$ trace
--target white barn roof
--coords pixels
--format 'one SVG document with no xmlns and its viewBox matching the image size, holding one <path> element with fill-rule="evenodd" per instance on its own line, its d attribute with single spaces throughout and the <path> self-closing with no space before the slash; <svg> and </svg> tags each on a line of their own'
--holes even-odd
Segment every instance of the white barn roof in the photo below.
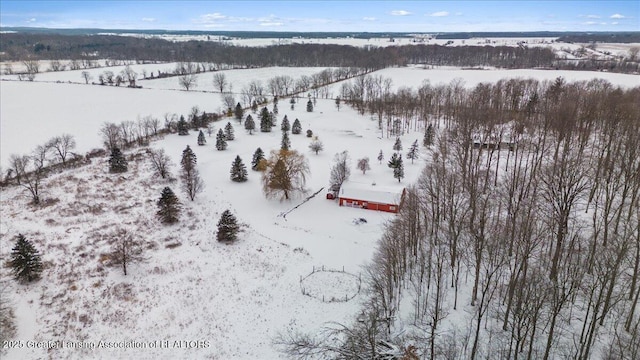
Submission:
<svg viewBox="0 0 640 360">
<path fill-rule="evenodd" d="M 345 182 L 340 189 L 339 196 L 341 198 L 345 198 L 357 200 L 361 200 L 375 203 L 399 205 L 401 200 L 404 187 L 392 187 L 361 183 L 353 182 Z"/>
</svg>

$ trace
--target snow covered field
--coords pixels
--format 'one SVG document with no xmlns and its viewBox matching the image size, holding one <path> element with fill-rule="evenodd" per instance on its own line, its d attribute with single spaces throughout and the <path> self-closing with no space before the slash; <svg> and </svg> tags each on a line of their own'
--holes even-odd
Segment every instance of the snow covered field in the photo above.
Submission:
<svg viewBox="0 0 640 360">
<path fill-rule="evenodd" d="M 69 133 L 75 136 L 78 145 L 77 152 L 82 154 L 101 145 L 98 131 L 104 122 L 119 122 L 149 115 L 162 119 L 165 113 L 187 114 L 193 106 L 198 106 L 200 110 L 209 112 L 222 110 L 223 104 L 220 94 L 198 92 L 205 89 L 213 91 L 212 74 L 200 74 L 199 86 L 195 91 L 169 90 L 177 88 L 177 77 L 163 79 L 140 81 L 143 89 L 134 89 L 72 84 L 42 83 L 48 77 L 53 81 L 79 81 L 80 75 L 73 71 L 40 74 L 34 82 L 0 81 L 0 118 L 0 165 L 5 167 L 10 154 L 26 154 L 36 146 L 43 143 L 53 136 Z M 450 82 L 455 79 L 461 79 L 465 87 L 472 87 L 481 82 L 493 82 L 505 78 L 532 78 L 540 80 L 553 80 L 561 75 L 569 82 L 599 78 L 611 82 L 614 86 L 631 87 L 640 85 L 640 76 L 634 75 L 600 72 L 540 70 L 466 70 L 455 68 L 424 69 L 420 67 L 386 68 L 372 74 L 393 79 L 392 87 L 396 89 L 403 86 L 416 89 L 426 80 L 433 85 Z M 295 78 L 319 72 L 325 68 L 267 68 L 260 69 L 228 70 L 224 72 L 233 85 L 234 91 L 239 91 L 252 80 L 260 80 L 264 86 L 268 79 L 278 75 L 288 74 Z M 329 96 L 338 96 L 340 89 L 340 82 L 330 86 Z M 173 68 L 171 64 L 155 64 L 162 69 Z M 288 103 L 284 100 L 280 105 L 281 110 L 288 109 Z M 34 106 L 35 99 L 39 99 L 40 106 Z M 150 65 L 136 65 L 139 72 L 141 68 Z M 93 69 L 100 74 L 105 69 Z M 29 136 L 24 136 L 27 128 Z"/>
<path fill-rule="evenodd" d="M 11 359 L 52 358 L 152 358 L 281 359 L 272 342 L 277 333 L 294 329 L 313 332 L 327 321 L 349 322 L 360 309 L 361 294 L 348 302 L 327 303 L 301 293 L 300 279 L 321 266 L 357 274 L 370 259 L 385 222 L 394 215 L 342 207 L 324 198 L 324 192 L 283 218 L 278 215 L 299 203 L 264 199 L 258 173 L 249 170 L 249 182 L 240 184 L 229 181 L 229 167 L 237 154 L 248 165 L 257 146 L 266 151 L 279 148 L 281 133 L 278 126 L 270 133 L 248 134 L 232 119 L 215 122 L 215 132 L 229 121 L 235 126 L 236 138 L 226 151 L 215 151 L 215 138 L 209 136 L 207 146 L 196 146 L 196 131 L 187 136 L 169 135 L 150 146 L 164 149 L 178 165 L 182 150 L 189 144 L 195 152 L 206 190 L 192 203 L 178 190 L 178 184 L 161 181 L 150 174 L 143 150 L 139 162 L 130 162 L 130 171 L 122 175 L 108 174 L 105 158 L 79 170 L 52 176 L 43 183 L 44 199 L 54 199 L 52 206 L 33 208 L 26 205 L 28 200 L 21 188 L 3 189 L 0 198 L 0 256 L 6 257 L 18 232 L 27 235 L 44 254 L 46 269 L 42 281 L 26 286 L 14 283 L 5 267 L 0 271 L 3 290 L 15 307 L 19 341 L 81 341 L 96 345 L 101 341 L 128 341 L 146 344 L 142 349 L 13 349 L 4 355 Z M 75 135 L 79 154 L 102 145 L 98 131 L 103 122 L 119 122 L 149 115 L 161 118 L 166 113 L 187 114 L 194 105 L 207 112 L 220 108 L 220 94 L 168 90 L 175 78 L 143 82 L 144 89 L 133 89 L 61 83 L 72 72 L 40 74 L 35 82 L 0 81 L 0 164 L 5 165 L 10 153 L 24 154 L 56 134 L 69 133 Z M 287 114 L 290 122 L 299 117 L 304 132 L 309 128 L 324 142 L 324 151 L 317 156 L 308 150 L 310 139 L 302 135 L 290 135 L 292 146 L 308 157 L 311 173 L 306 186 L 313 192 L 327 186 L 333 155 L 347 149 L 351 155 L 352 181 L 398 187 L 386 163 L 392 152 L 393 139 L 380 139 L 376 122 L 343 105 L 338 112 L 332 99 L 319 99 L 314 113 L 305 112 L 305 97 L 290 111 L 288 99 L 279 101 L 278 125 Z M 428 69 L 410 67 L 386 69 L 373 74 L 392 78 L 394 87 L 409 86 L 416 88 L 426 79 L 435 84 L 462 78 L 466 87 L 510 77 L 529 77 L 550 81 L 561 75 L 568 81 L 603 78 L 620 87 L 638 86 L 639 76 L 604 73 L 559 71 Z M 131 266 L 129 276 L 102 263 L 101 256 L 110 249 L 103 236 L 118 225 L 130 228 L 150 243 L 145 262 Z M 169 184 L 186 205 L 180 224 L 168 227 L 161 226 L 153 216 L 161 189 Z M 230 209 L 246 227 L 238 243 L 226 246 L 215 242 L 215 226 L 223 210 Z M 309 278 L 308 288 L 316 294 L 326 293 L 338 298 L 340 292 L 353 292 L 354 283 L 322 273 Z M 240 90 L 242 81 L 263 80 L 283 73 L 278 70 L 239 70 L 234 89 Z M 417 178 L 428 155 L 424 149 L 415 164 L 405 161 L 406 176 L 401 185 L 409 185 Z M 363 175 L 354 168 L 356 160 L 365 156 L 370 157 L 372 170 Z M 422 138 L 422 132 L 411 132 L 401 137 L 405 151 L 414 140 Z M 296 78 L 307 70 L 281 69 Z M 381 165 L 375 158 L 381 149 L 386 157 Z M 40 82 L 45 76 L 61 76 L 60 80 Z M 187 341 L 186 348 L 176 348 L 175 341 Z M 189 348 L 190 341 L 201 342 L 197 348 Z M 353 223 L 362 216 L 368 223 Z M 334 96 L 340 84 L 333 85 Z"/>
<path fill-rule="evenodd" d="M 42 280 L 29 286 L 17 285 L 3 269 L 2 280 L 16 311 L 19 340 L 81 341 L 97 345 L 99 341 L 127 341 L 147 344 L 160 341 L 208 341 L 209 347 L 188 349 L 145 348 L 141 349 L 13 349 L 7 353 L 8 358 L 60 357 L 81 358 L 121 358 L 134 356 L 163 358 L 274 359 L 282 357 L 272 345 L 273 337 L 292 329 L 310 331 L 320 328 L 325 321 L 347 322 L 359 309 L 360 294 L 348 302 L 327 302 L 302 294 L 300 279 L 312 272 L 314 266 L 341 269 L 356 275 L 371 257 L 383 225 L 393 214 L 341 207 L 324 197 L 324 192 L 283 218 L 278 215 L 299 203 L 264 199 L 258 173 L 249 170 L 249 182 L 239 184 L 229 181 L 229 169 L 233 158 L 239 154 L 247 165 L 258 145 L 267 152 L 279 148 L 281 133 L 278 126 L 270 133 L 246 134 L 234 119 L 230 121 L 235 126 L 236 138 L 226 151 L 216 151 L 213 137 L 206 146 L 196 146 L 196 132 L 186 136 L 170 135 L 151 146 L 164 149 L 177 165 L 185 145 L 190 145 L 198 157 L 198 167 L 205 182 L 205 191 L 192 203 L 179 192 L 185 207 L 181 223 L 170 227 L 162 227 L 154 217 L 156 200 L 164 186 L 170 185 L 178 192 L 177 184 L 160 181 L 149 173 L 147 160 L 130 164 L 130 171 L 122 175 L 108 174 L 106 159 L 100 159 L 79 171 L 53 176 L 43 183 L 44 198 L 59 201 L 53 205 L 36 209 L 24 205 L 29 201 L 20 188 L 4 189 L 0 200 L 3 212 L 0 228 L 2 257 L 9 253 L 15 234 L 22 233 L 34 240 L 43 253 L 47 267 Z M 327 185 L 334 153 L 349 150 L 353 167 L 358 158 L 369 156 L 373 168 L 365 175 L 352 169 L 352 181 L 400 186 L 385 162 L 379 165 L 375 158 L 381 149 L 389 157 L 392 152 L 393 139 L 380 139 L 374 122 L 345 107 L 338 112 L 332 100 L 319 100 L 313 113 L 306 113 L 301 99 L 295 110 L 281 110 L 278 123 L 286 113 L 291 121 L 299 117 L 304 131 L 311 129 L 324 143 L 325 150 L 316 156 L 307 149 L 310 139 L 302 135 L 290 135 L 292 145 L 309 159 L 311 174 L 307 184 L 312 193 Z M 150 244 L 146 262 L 132 266 L 126 278 L 119 268 L 104 268 L 100 258 L 109 248 L 101 235 L 118 225 L 132 229 Z M 230 208 L 246 226 L 241 241 L 233 245 L 220 245 L 215 240 L 215 226 L 222 210 Z M 309 289 L 321 294 L 324 283 L 327 296 L 353 296 L 355 283 L 319 272 L 308 280 Z M 422 161 L 405 165 L 406 177 L 401 184 L 408 184 L 417 178 L 426 155 L 423 151 Z M 415 132 L 402 137 L 405 148 L 423 134 Z M 62 84 L 14 84 L 19 85 L 70 87 Z M 366 217 L 367 223 L 354 223 L 353 218 Z"/>
</svg>

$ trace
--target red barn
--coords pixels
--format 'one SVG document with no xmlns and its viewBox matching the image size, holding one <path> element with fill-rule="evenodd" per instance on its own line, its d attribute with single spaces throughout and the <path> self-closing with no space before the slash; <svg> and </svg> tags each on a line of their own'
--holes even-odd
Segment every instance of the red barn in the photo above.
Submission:
<svg viewBox="0 0 640 360">
<path fill-rule="evenodd" d="M 372 184 L 345 182 L 340 189 L 338 196 L 340 206 L 346 206 L 397 213 L 402 205 L 404 197 L 405 191 L 404 187 L 389 187 Z"/>
</svg>

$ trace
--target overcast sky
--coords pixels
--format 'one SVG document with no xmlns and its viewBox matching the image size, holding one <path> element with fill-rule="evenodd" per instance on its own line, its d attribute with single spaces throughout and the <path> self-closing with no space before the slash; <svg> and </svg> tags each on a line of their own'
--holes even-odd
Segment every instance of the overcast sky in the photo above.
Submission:
<svg viewBox="0 0 640 360">
<path fill-rule="evenodd" d="M 217 1 L 50 1 L 0 0 L 0 25 L 61 28 L 150 29 L 187 30 L 293 31 L 414 32 L 527 31 L 640 31 L 640 0 L 612 1 L 603 0 L 597 1 L 422 1 Z"/>
</svg>

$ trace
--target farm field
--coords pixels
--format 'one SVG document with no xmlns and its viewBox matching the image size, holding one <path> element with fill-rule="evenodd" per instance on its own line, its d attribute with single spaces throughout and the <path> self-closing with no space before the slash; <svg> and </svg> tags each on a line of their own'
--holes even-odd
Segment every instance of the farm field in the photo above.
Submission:
<svg viewBox="0 0 640 360">
<path fill-rule="evenodd" d="M 289 98 L 280 98 L 276 127 L 271 132 L 248 134 L 237 120 L 225 117 L 214 123 L 205 146 L 198 146 L 194 129 L 186 137 L 171 133 L 149 144 L 151 149 L 163 149 L 171 158 L 175 177 L 182 152 L 189 145 L 196 155 L 205 190 L 192 202 L 179 189 L 179 182 L 159 179 L 150 170 L 147 148 L 135 148 L 126 153 L 131 159 L 128 173 L 108 174 L 107 157 L 94 159 L 90 165 L 48 177 L 42 184 L 44 207 L 27 206 L 29 199 L 23 188 L 11 187 L 1 189 L 0 256 L 6 258 L 17 233 L 24 233 L 42 250 L 46 269 L 42 280 L 27 287 L 12 281 L 7 267 L 0 270 L 0 281 L 15 308 L 18 327 L 16 338 L 67 344 L 58 349 L 16 348 L 5 353 L 11 359 L 54 357 L 107 359 L 136 357 L 153 358 L 275 359 L 283 357 L 273 342 L 281 334 L 319 331 L 327 322 L 348 323 L 358 316 L 367 297 L 361 289 L 361 276 L 374 255 L 385 227 L 395 215 L 345 207 L 324 198 L 334 154 L 348 150 L 353 182 L 401 188 L 415 183 L 433 153 L 421 146 L 418 161 L 405 160 L 405 176 L 399 183 L 387 165 L 395 138 L 382 137 L 376 120 L 343 104 L 338 110 L 334 100 L 343 84 L 329 84 L 328 99 L 317 99 L 313 112 L 306 112 L 307 97 L 303 94 L 291 111 Z M 56 135 L 67 133 L 74 135 L 79 155 L 102 146 L 99 128 L 106 122 L 134 121 L 147 115 L 162 119 L 168 114 L 188 115 L 194 105 L 205 112 L 222 111 L 223 99 L 213 88 L 211 72 L 199 76 L 207 81 L 194 91 L 179 90 L 176 78 L 139 81 L 140 89 L 82 84 L 77 71 L 39 74 L 34 82 L 5 80 L 0 82 L 0 163 L 5 169 L 10 154 L 24 154 Z M 308 194 L 287 202 L 264 198 L 259 173 L 249 169 L 249 181 L 240 184 L 229 181 L 229 169 L 234 158 L 239 155 L 248 167 L 256 147 L 267 152 L 280 148 L 280 124 L 285 114 L 291 123 L 299 118 L 304 133 L 290 136 L 292 149 L 304 154 L 309 163 Z M 601 79 L 626 89 L 638 86 L 638 76 L 597 72 L 439 68 L 404 67 L 384 69 L 370 74 L 392 79 L 392 91 L 406 86 L 415 89 L 428 80 L 433 85 L 458 81 L 467 89 L 483 82 L 494 83 L 501 79 L 528 78 L 549 82 L 561 76 L 568 82 Z M 127 275 L 104 259 L 110 250 L 109 233 L 120 226 L 146 242 L 145 260 L 131 265 Z M 237 91 L 252 81 L 266 82 L 270 77 L 285 74 L 295 77 L 317 73 L 325 68 L 275 68 L 224 71 Z M 184 207 L 180 223 L 162 227 L 155 216 L 157 199 L 165 186 L 173 187 Z M 216 223 L 226 208 L 238 217 L 243 229 L 238 242 L 228 246 L 215 241 Z M 442 328 L 458 330 L 473 320 L 473 308 L 465 303 L 447 315 Z M 229 122 L 237 136 L 223 152 L 215 149 L 215 133 Z M 414 140 L 421 144 L 425 129 L 407 128 L 401 137 L 404 155 Z M 127 348 L 71 348 L 79 341 L 89 345 L 112 341 L 132 344 Z M 309 150 L 308 129 L 323 142 L 324 148 L 318 155 Z M 395 326 L 399 332 L 411 326 L 409 311 L 402 311 Z M 358 159 L 369 157 L 372 169 L 364 175 L 354 168 Z M 470 298 L 472 282 L 465 279 L 459 290 L 460 299 Z M 317 196 L 295 209 L 308 195 L 318 192 Z M 171 69 L 175 64 L 153 64 L 159 69 Z M 381 150 L 386 158 L 380 163 L 375 159 Z M 409 309 L 411 298 L 406 297 L 402 306 Z M 175 341 L 186 341 L 184 347 L 175 347 Z M 171 349 L 161 346 L 166 340 L 172 343 Z"/>
<path fill-rule="evenodd" d="M 177 77 L 139 81 L 143 89 L 135 89 L 79 84 L 44 83 L 40 81 L 80 82 L 80 71 L 40 73 L 34 82 L 0 81 L 0 116 L 3 120 L 0 124 L 0 165 L 5 167 L 11 154 L 24 154 L 53 136 L 68 133 L 76 136 L 77 152 L 82 154 L 101 145 L 98 132 L 104 122 L 134 121 L 140 117 L 151 116 L 161 119 L 167 114 L 187 114 L 194 105 L 202 111 L 219 112 L 224 108 L 222 96 L 218 93 L 206 93 L 198 90 L 213 91 L 212 72 L 199 75 L 201 85 L 193 91 L 178 90 Z M 500 79 L 519 78 L 531 78 L 551 81 L 561 76 L 567 81 L 587 81 L 595 78 L 607 80 L 613 85 L 628 88 L 637 86 L 640 80 L 634 75 L 599 72 L 540 70 L 467 70 L 452 68 L 423 69 L 419 67 L 386 68 L 372 73 L 392 80 L 392 88 L 409 87 L 416 89 L 426 80 L 434 85 L 461 80 L 462 86 L 470 88 L 481 82 L 493 83 Z M 296 80 L 299 76 L 317 73 L 324 68 L 269 68 L 262 69 L 228 70 L 221 71 L 232 81 L 234 91 L 239 91 L 253 80 L 260 81 L 264 86 L 271 77 L 289 73 Z M 339 96 L 341 82 L 329 85 L 328 93 L 329 97 Z M 176 64 L 154 64 L 163 71 L 174 69 Z M 33 98 L 42 99 L 43 106 L 32 107 Z M 30 130 L 28 137 L 21 136 L 26 123 Z M 146 65 L 133 65 L 139 72 L 143 67 L 151 68 Z M 283 100 L 279 108 L 287 108 L 289 104 Z M 98 75 L 106 69 L 93 69 Z M 236 101 L 240 101 L 240 94 L 235 93 Z"/>
</svg>

